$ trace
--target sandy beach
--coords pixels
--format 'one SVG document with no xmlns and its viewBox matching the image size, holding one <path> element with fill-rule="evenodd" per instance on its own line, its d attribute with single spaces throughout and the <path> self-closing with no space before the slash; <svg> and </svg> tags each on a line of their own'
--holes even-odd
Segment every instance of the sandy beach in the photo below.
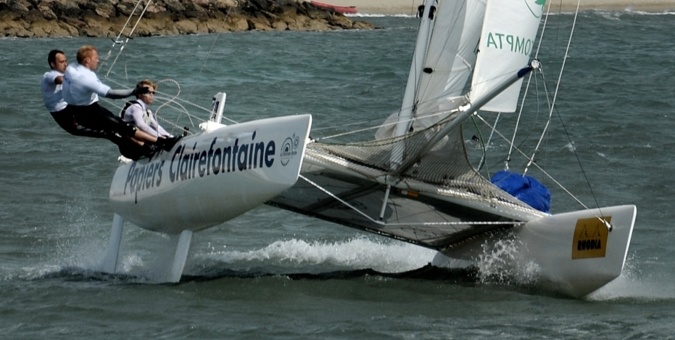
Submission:
<svg viewBox="0 0 675 340">
<path fill-rule="evenodd" d="M 414 14 L 417 6 L 423 2 L 423 0 L 318 0 L 318 1 L 340 6 L 355 6 L 360 14 Z M 579 6 L 581 10 L 593 10 L 595 9 L 624 11 L 622 10 L 657 12 L 661 12 L 669 10 L 675 10 L 675 0 L 582 0 Z M 572 12 L 577 6 L 578 0 L 550 0 L 550 7 L 552 12 Z"/>
</svg>

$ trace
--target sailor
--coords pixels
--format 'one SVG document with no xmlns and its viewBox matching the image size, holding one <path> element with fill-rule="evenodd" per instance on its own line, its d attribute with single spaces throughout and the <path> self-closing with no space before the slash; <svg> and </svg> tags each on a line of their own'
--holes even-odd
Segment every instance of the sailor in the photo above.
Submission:
<svg viewBox="0 0 675 340">
<path fill-rule="evenodd" d="M 41 88 L 44 104 L 55 120 L 62 127 L 67 130 L 68 125 L 61 117 L 60 113 L 67 105 L 62 96 L 62 90 L 63 76 L 67 66 L 67 59 L 64 52 L 60 50 L 54 49 L 49 52 L 48 57 L 48 63 L 50 67 L 50 71 L 44 73 L 41 83 Z"/>
<path fill-rule="evenodd" d="M 152 111 L 147 108 L 154 102 L 157 85 L 148 79 L 146 79 L 139 82 L 136 86 L 136 100 L 128 102 L 122 111 L 121 115 L 123 120 L 128 123 L 133 124 L 140 130 L 157 137 L 162 138 L 174 138 L 174 136 L 168 133 L 157 121 Z M 147 88 L 149 92 L 142 94 L 138 94 L 141 92 L 140 88 Z"/>
<path fill-rule="evenodd" d="M 101 138 L 107 138 L 107 136 L 99 131 L 94 131 L 89 129 L 79 128 L 71 111 L 66 109 L 67 105 L 62 96 L 62 85 L 67 64 L 67 58 L 64 52 L 57 49 L 53 49 L 48 54 L 48 63 L 50 67 L 50 71 L 44 73 L 41 82 L 41 90 L 45 106 L 59 126 L 71 134 L 81 136 L 87 136 Z"/>
<path fill-rule="evenodd" d="M 98 103 L 99 95 L 113 99 L 121 99 L 133 95 L 146 93 L 149 88 L 114 90 L 100 81 L 95 72 L 99 62 L 98 52 L 94 46 L 86 45 L 79 48 L 77 52 L 77 63 L 68 65 L 65 71 L 62 91 L 64 100 L 68 104 L 67 108 L 73 116 L 78 128 L 82 127 L 108 135 L 116 136 L 118 138 L 109 138 L 119 146 L 124 156 L 124 150 L 128 150 L 132 146 L 145 148 L 150 153 L 155 152 L 162 144 L 157 144 L 158 138 L 137 129 L 132 125 L 128 124 Z M 139 153 L 134 153 L 132 159 L 136 159 Z"/>
</svg>

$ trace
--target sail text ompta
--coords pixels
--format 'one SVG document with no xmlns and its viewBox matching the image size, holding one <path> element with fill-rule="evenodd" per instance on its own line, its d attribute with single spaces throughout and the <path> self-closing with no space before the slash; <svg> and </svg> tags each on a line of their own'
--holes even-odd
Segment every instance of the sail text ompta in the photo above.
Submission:
<svg viewBox="0 0 675 340">
<path fill-rule="evenodd" d="M 487 36 L 486 46 L 489 48 L 504 49 L 510 50 L 511 52 L 524 54 L 529 56 L 531 52 L 534 45 L 534 40 L 525 37 L 521 37 L 509 34 L 500 33 L 494 32 L 489 32 Z"/>
</svg>

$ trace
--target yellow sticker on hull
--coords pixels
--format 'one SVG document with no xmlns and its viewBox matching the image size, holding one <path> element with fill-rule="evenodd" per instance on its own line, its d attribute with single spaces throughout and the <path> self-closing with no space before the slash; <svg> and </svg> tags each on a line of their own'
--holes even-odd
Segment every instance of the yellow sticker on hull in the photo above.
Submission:
<svg viewBox="0 0 675 340">
<path fill-rule="evenodd" d="M 601 219 L 595 217 L 577 220 L 572 246 L 572 259 L 579 259 L 605 257 L 607 247 L 608 229 Z M 603 218 L 607 223 L 611 223 L 611 216 L 607 216 Z"/>
</svg>

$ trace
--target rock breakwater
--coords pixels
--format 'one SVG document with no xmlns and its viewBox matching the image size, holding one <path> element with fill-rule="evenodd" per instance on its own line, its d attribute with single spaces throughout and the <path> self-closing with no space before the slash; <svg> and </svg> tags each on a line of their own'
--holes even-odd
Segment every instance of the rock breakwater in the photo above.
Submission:
<svg viewBox="0 0 675 340">
<path fill-rule="evenodd" d="M 134 20 L 146 8 L 143 17 L 131 36 L 180 35 L 257 30 L 264 31 L 302 30 L 311 31 L 346 29 L 373 29 L 373 25 L 367 22 L 352 20 L 344 15 L 316 7 L 309 3 L 293 0 L 154 0 L 146 7 L 147 1 L 142 1 L 130 0 L 94 1 L 87 0 L 0 0 L 0 36 L 25 38 L 42 37 L 86 36 L 93 37 L 113 37 L 117 35 L 130 17 Z"/>
</svg>

